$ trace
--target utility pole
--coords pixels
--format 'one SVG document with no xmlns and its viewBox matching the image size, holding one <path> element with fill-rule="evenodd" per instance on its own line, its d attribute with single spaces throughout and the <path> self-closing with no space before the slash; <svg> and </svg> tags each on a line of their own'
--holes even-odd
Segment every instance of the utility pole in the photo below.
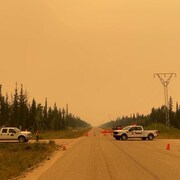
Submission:
<svg viewBox="0 0 180 180">
<path fill-rule="evenodd" d="M 175 77 L 176 75 L 176 73 L 156 73 L 155 72 L 154 77 L 158 76 L 158 78 L 159 78 L 161 82 L 164 87 L 164 91 L 165 107 L 166 120 L 166 124 L 169 128 L 170 124 L 169 113 L 168 96 L 168 86 L 170 81 L 174 74 Z"/>
</svg>

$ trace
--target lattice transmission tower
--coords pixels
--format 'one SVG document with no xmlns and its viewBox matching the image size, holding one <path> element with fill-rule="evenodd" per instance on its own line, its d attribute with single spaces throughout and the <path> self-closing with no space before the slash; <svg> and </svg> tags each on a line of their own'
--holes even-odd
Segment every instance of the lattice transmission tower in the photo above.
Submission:
<svg viewBox="0 0 180 180">
<path fill-rule="evenodd" d="M 169 128 L 170 125 L 169 112 L 168 94 L 168 86 L 170 81 L 173 76 L 176 76 L 176 73 L 155 73 L 154 76 L 155 78 L 157 75 L 160 80 L 164 88 L 164 92 L 165 106 L 166 123 L 166 124 Z"/>
</svg>

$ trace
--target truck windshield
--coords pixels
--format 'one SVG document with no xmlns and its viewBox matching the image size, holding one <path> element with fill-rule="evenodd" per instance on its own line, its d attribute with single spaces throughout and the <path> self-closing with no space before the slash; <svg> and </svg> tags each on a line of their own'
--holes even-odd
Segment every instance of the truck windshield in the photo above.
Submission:
<svg viewBox="0 0 180 180">
<path fill-rule="evenodd" d="M 123 130 L 127 130 L 131 127 L 129 126 L 127 126 L 123 128 Z"/>
<path fill-rule="evenodd" d="M 20 132 L 20 129 L 16 128 L 13 129 L 17 132 Z"/>
</svg>

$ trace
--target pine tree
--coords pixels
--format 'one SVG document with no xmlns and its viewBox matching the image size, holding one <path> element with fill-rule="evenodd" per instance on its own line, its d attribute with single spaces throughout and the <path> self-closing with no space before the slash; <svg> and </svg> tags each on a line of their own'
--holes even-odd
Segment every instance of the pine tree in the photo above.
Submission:
<svg viewBox="0 0 180 180">
<path fill-rule="evenodd" d="M 48 116 L 47 107 L 48 109 L 47 104 L 47 97 L 45 100 L 45 104 L 43 110 L 43 119 L 44 129 L 48 129 L 49 128 L 48 121 Z"/>
<path fill-rule="evenodd" d="M 11 105 L 12 109 L 11 112 L 11 116 L 9 124 L 11 126 L 19 126 L 17 127 L 21 128 L 19 118 L 19 108 L 18 95 L 17 82 L 16 84 L 15 91 L 13 100 L 13 104 Z"/>
<path fill-rule="evenodd" d="M 58 111 L 56 103 L 55 102 L 54 107 L 52 114 L 52 117 L 51 126 L 53 130 L 58 130 L 60 128 L 59 121 Z"/>
<path fill-rule="evenodd" d="M 30 105 L 29 116 L 29 128 L 33 130 L 37 130 L 36 123 L 35 125 L 36 111 L 36 102 L 34 98 L 33 97 L 32 104 Z"/>
<path fill-rule="evenodd" d="M 0 126 L 4 125 L 3 124 L 3 109 L 4 103 L 4 99 L 2 95 L 2 86 L 0 83 Z"/>
<path fill-rule="evenodd" d="M 39 103 L 37 106 L 35 120 L 34 124 L 33 129 L 38 130 L 42 130 L 44 126 L 43 121 L 43 106 Z"/>
<path fill-rule="evenodd" d="M 62 112 L 62 128 L 65 129 L 66 128 L 65 115 L 65 109 L 63 107 L 61 114 Z"/>
<path fill-rule="evenodd" d="M 173 109 L 173 102 L 172 97 L 170 97 L 169 102 L 169 113 L 170 127 L 172 124 L 175 128 L 177 126 L 176 123 L 174 114 Z"/>
<path fill-rule="evenodd" d="M 29 125 L 28 118 L 28 111 L 27 98 L 27 94 L 24 94 L 23 87 L 22 83 L 21 86 L 21 88 L 19 98 L 19 123 L 22 127 L 22 129 L 27 129 Z"/>
<path fill-rule="evenodd" d="M 18 92 L 17 82 L 16 84 L 14 94 L 11 94 L 11 98 L 9 102 L 9 98 L 7 93 L 5 98 L 2 94 L 2 85 L 0 85 L 0 126 L 4 125 L 11 126 L 15 126 L 24 129 L 26 128 L 34 131 L 44 129 L 53 129 L 57 130 L 62 129 L 66 129 L 66 126 L 75 126 L 73 127 L 82 126 L 88 126 L 88 124 L 79 118 L 72 115 L 68 113 L 68 104 L 66 107 L 66 112 L 64 108 L 62 109 L 57 107 L 56 103 L 54 104 L 54 108 L 52 108 L 50 106 L 48 110 L 47 103 L 47 98 L 45 99 L 45 103 L 44 108 L 40 103 L 36 105 L 36 101 L 34 98 L 31 103 L 31 105 L 28 101 L 27 93 L 23 91 L 23 85 L 21 84 L 20 92 Z"/>
<path fill-rule="evenodd" d="M 50 106 L 48 109 L 48 113 L 47 126 L 48 129 L 53 129 L 50 127 L 52 127 L 51 123 L 52 125 L 52 108 Z"/>
<path fill-rule="evenodd" d="M 175 120 L 176 124 L 175 127 L 180 129 L 180 108 L 177 102 L 176 104 L 176 109 L 175 116 Z"/>
</svg>

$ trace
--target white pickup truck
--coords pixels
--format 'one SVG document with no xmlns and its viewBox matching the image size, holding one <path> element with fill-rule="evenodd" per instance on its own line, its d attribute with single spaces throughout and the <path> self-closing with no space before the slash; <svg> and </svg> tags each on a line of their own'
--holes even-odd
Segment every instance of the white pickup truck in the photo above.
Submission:
<svg viewBox="0 0 180 180">
<path fill-rule="evenodd" d="M 17 140 L 22 143 L 22 142 L 26 142 L 32 137 L 32 133 L 28 131 L 22 131 L 15 127 L 4 127 L 0 129 L 0 140 Z"/>
<path fill-rule="evenodd" d="M 114 130 L 113 133 L 113 137 L 118 140 L 125 140 L 129 138 L 141 138 L 143 140 L 147 140 L 145 139 L 152 140 L 156 137 L 158 136 L 158 131 L 156 130 L 143 130 L 145 129 L 141 126 L 135 125 L 131 125 L 133 126 L 127 126 L 125 127 L 121 130 Z"/>
</svg>

